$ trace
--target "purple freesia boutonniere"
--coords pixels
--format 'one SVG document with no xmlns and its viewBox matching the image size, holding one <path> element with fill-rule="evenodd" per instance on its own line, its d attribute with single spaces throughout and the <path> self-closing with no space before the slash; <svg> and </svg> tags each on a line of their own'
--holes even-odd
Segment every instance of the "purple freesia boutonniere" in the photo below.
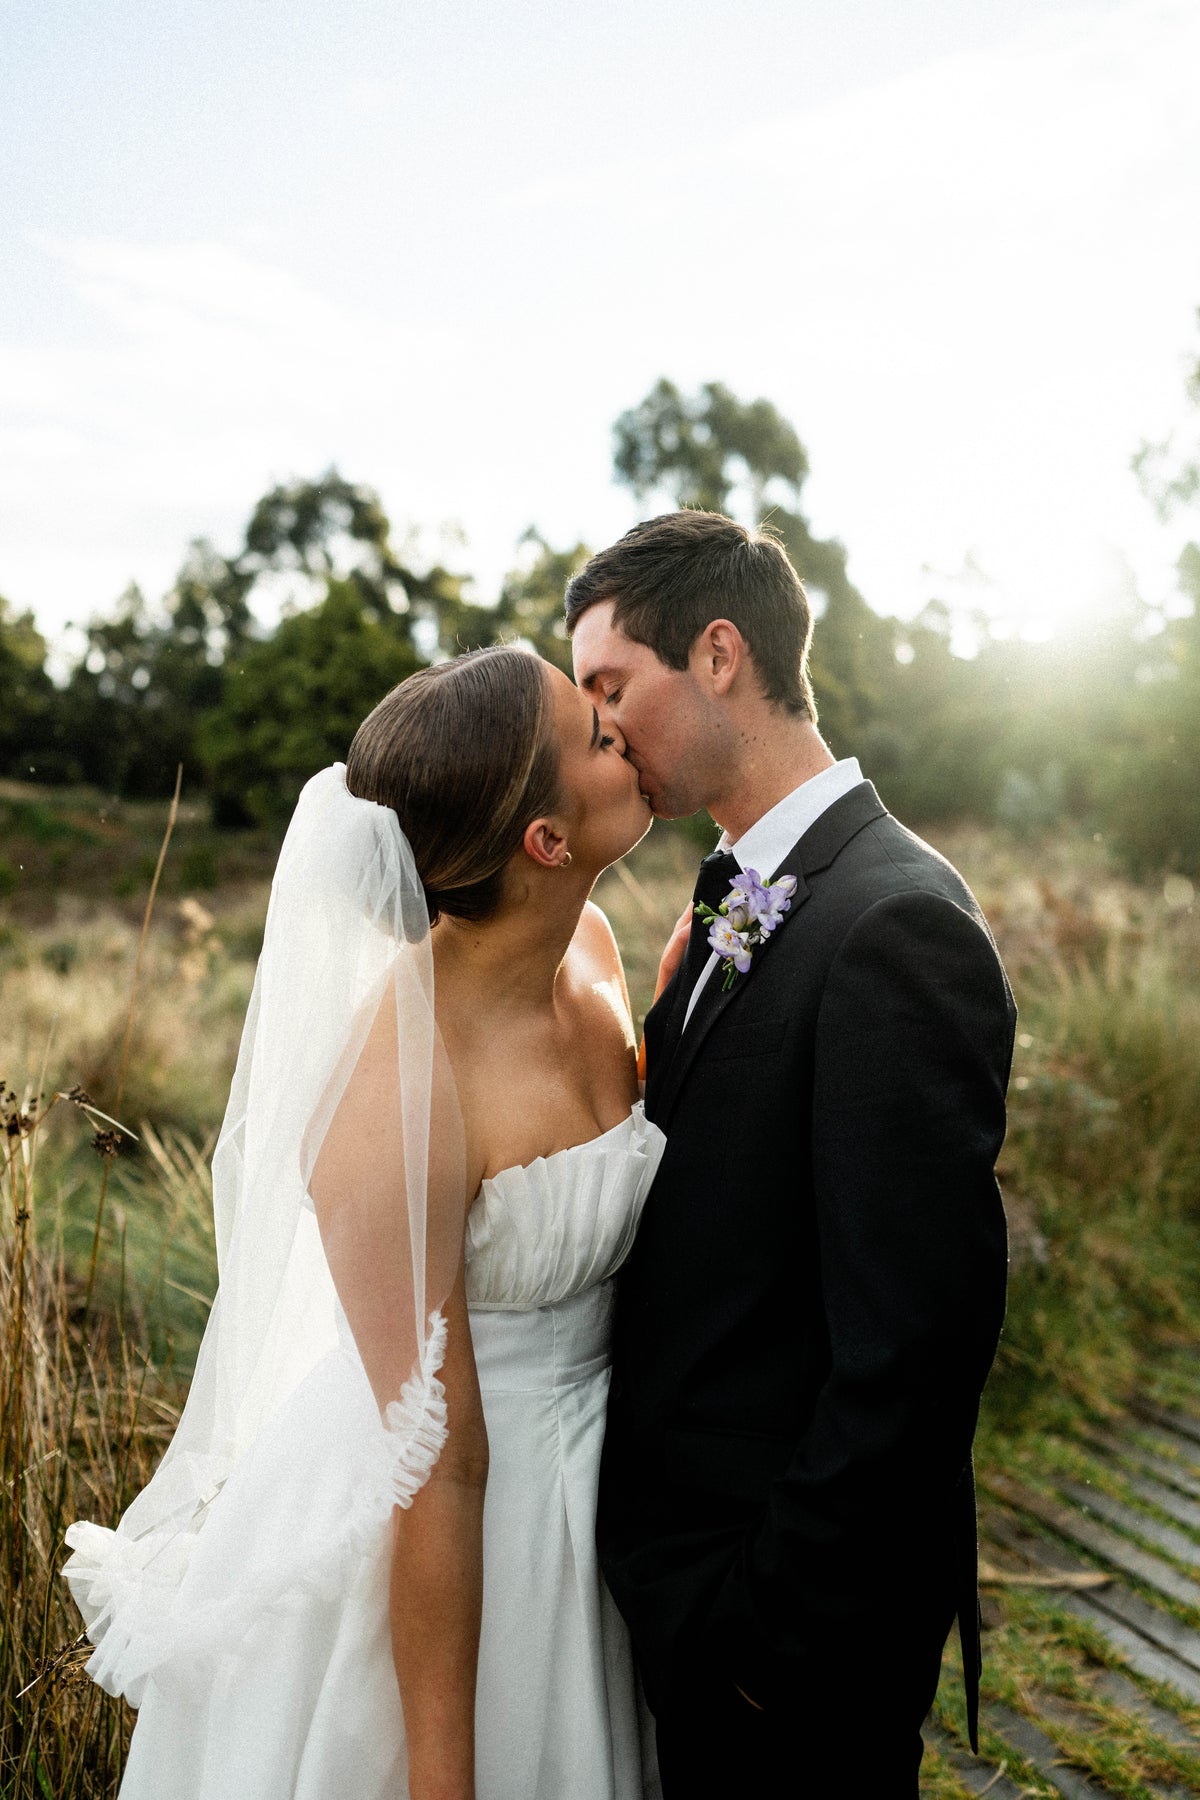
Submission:
<svg viewBox="0 0 1200 1800">
<path fill-rule="evenodd" d="M 715 910 L 702 902 L 694 910 L 711 927 L 708 939 L 709 947 L 723 959 L 724 990 L 729 990 L 738 974 L 749 972 L 754 950 L 773 932 L 789 909 L 798 883 L 793 875 L 785 875 L 773 884 L 764 884 L 757 870 L 747 869 L 734 880 L 726 897 Z"/>
</svg>

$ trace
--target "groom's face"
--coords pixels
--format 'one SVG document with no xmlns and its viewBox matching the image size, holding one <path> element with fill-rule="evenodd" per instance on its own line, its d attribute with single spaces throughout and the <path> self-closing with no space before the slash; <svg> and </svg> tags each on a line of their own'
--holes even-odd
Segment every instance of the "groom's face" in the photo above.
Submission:
<svg viewBox="0 0 1200 1800">
<path fill-rule="evenodd" d="M 613 602 L 595 603 L 581 615 L 573 633 L 574 668 L 578 686 L 592 699 L 604 728 L 616 727 L 625 743 L 625 755 L 637 771 L 641 791 L 658 817 L 683 817 L 703 807 L 709 798 L 706 749 L 711 745 L 713 721 L 700 686 L 690 669 L 674 670 L 660 660 L 650 648 L 631 639 L 613 622 Z"/>
</svg>

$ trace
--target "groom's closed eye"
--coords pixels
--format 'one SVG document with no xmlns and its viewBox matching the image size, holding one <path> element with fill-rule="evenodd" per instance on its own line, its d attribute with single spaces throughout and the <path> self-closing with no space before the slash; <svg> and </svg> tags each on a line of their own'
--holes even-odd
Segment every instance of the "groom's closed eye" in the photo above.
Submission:
<svg viewBox="0 0 1200 1800">
<path fill-rule="evenodd" d="M 599 718 L 596 710 L 593 706 L 593 725 L 590 743 L 591 748 L 598 747 L 603 750 L 612 747 L 615 742 L 614 736 L 605 734 L 601 736 Z"/>
</svg>

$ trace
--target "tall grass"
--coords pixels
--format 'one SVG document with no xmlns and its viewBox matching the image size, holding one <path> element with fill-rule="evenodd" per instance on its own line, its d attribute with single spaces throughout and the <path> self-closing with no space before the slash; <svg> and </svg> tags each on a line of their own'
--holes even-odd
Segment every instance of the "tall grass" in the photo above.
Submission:
<svg viewBox="0 0 1200 1800">
<path fill-rule="evenodd" d="M 5 1302 L 4 1354 L 0 1372 L 0 1792 L 6 1800 L 27 1796 L 98 1796 L 113 1793 L 129 1729 L 123 1708 L 100 1693 L 81 1672 L 86 1649 L 60 1574 L 63 1533 L 73 1518 L 90 1515 L 111 1523 L 153 1464 L 155 1448 L 150 1420 L 157 1387 L 148 1364 L 138 1358 L 117 1318 L 89 1316 L 86 1278 L 71 1270 L 61 1254 L 47 1253 L 36 1243 L 38 1147 L 44 1121 L 67 1097 L 58 1095 L 43 1112 L 29 1098 L 6 1089 L 0 1097 L 0 1119 L 5 1133 L 4 1224 L 0 1237 L 0 1286 Z"/>
<path fill-rule="evenodd" d="M 82 1672 L 89 1651 L 60 1572 L 65 1528 L 78 1517 L 112 1525 L 151 1473 L 176 1424 L 184 1381 L 168 1359 L 158 1365 L 147 1352 L 145 1293 L 132 1282 L 103 1298 L 97 1282 L 89 1299 L 89 1263 L 70 1259 L 56 1219 L 49 1240 L 39 1231 L 38 1138 L 52 1111 L 82 1109 L 79 1120 L 103 1161 L 114 1155 L 111 1129 L 88 1113 L 80 1095 L 56 1094 L 44 1111 L 7 1088 L 0 1096 L 0 1130 L 4 1135 L 3 1226 L 0 1230 L 0 1291 L 4 1306 L 3 1359 L 0 1363 L 0 1797 L 90 1800 L 115 1793 L 133 1718 L 126 1706 L 103 1695 Z M 158 1170 L 161 1200 L 171 1222 L 205 1211 L 197 1151 L 148 1135 L 147 1151 Z M 99 1167 L 94 1199 L 105 1181 Z"/>
<path fill-rule="evenodd" d="M 1099 1415 L 1114 1408 L 1172 1343 L 1200 1343 L 1200 983 L 1164 934 L 1158 941 L 1130 943 L 1114 936 L 1094 958 L 1053 962 L 1028 978 L 1010 1096 L 1010 1128 L 1001 1168 L 1014 1250 L 1008 1318 L 987 1400 L 988 1431 L 1009 1434 L 1018 1423 L 1047 1428 L 1065 1424 L 1080 1407 Z"/>
<path fill-rule="evenodd" d="M 162 1407 L 153 1365 L 135 1347 L 125 1328 L 123 1283 L 114 1308 L 98 1315 L 93 1308 L 112 1164 L 126 1134 L 115 1118 L 95 1106 L 81 1086 L 55 1093 L 47 1106 L 41 1092 L 0 1085 L 0 1119 L 5 1147 L 0 1255 L 0 1290 L 5 1300 L 0 1400 L 0 1796 L 109 1795 L 119 1779 L 130 1727 L 127 1709 L 95 1689 L 82 1669 L 88 1655 L 58 1570 L 67 1525 L 83 1515 L 115 1523 L 128 1500 L 147 1479 L 175 1419 L 169 1406 Z M 65 1102 L 87 1118 L 102 1166 L 91 1247 L 83 1282 L 68 1266 L 61 1230 L 51 1255 L 39 1240 L 39 1154 L 49 1119 Z M 126 1010 L 113 1105 L 121 1106 L 132 1039 L 136 1002 L 154 903 L 178 808 L 181 769 L 144 912 Z"/>
</svg>

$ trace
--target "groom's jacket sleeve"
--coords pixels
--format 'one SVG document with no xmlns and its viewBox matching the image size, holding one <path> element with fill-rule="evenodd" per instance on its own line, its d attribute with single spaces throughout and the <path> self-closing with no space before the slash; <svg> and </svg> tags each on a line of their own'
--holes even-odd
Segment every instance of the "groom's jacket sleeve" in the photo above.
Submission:
<svg viewBox="0 0 1200 1800">
<path fill-rule="evenodd" d="M 995 1350 L 1004 1310 L 1007 1241 L 994 1166 L 1003 1138 L 1015 1009 L 993 943 L 977 918 L 942 895 L 913 890 L 879 900 L 849 928 L 830 966 L 816 1023 L 811 1174 L 829 1355 L 829 1371 L 788 1468 L 772 1487 L 761 1526 L 745 1541 L 716 1601 L 711 1624 L 727 1666 L 746 1691 L 768 1701 L 781 1671 L 818 1652 L 828 1630 L 869 1615 L 872 1602 L 919 1578 L 923 1546 L 945 1545 L 954 1493 L 968 1463 L 980 1393 Z"/>
</svg>

